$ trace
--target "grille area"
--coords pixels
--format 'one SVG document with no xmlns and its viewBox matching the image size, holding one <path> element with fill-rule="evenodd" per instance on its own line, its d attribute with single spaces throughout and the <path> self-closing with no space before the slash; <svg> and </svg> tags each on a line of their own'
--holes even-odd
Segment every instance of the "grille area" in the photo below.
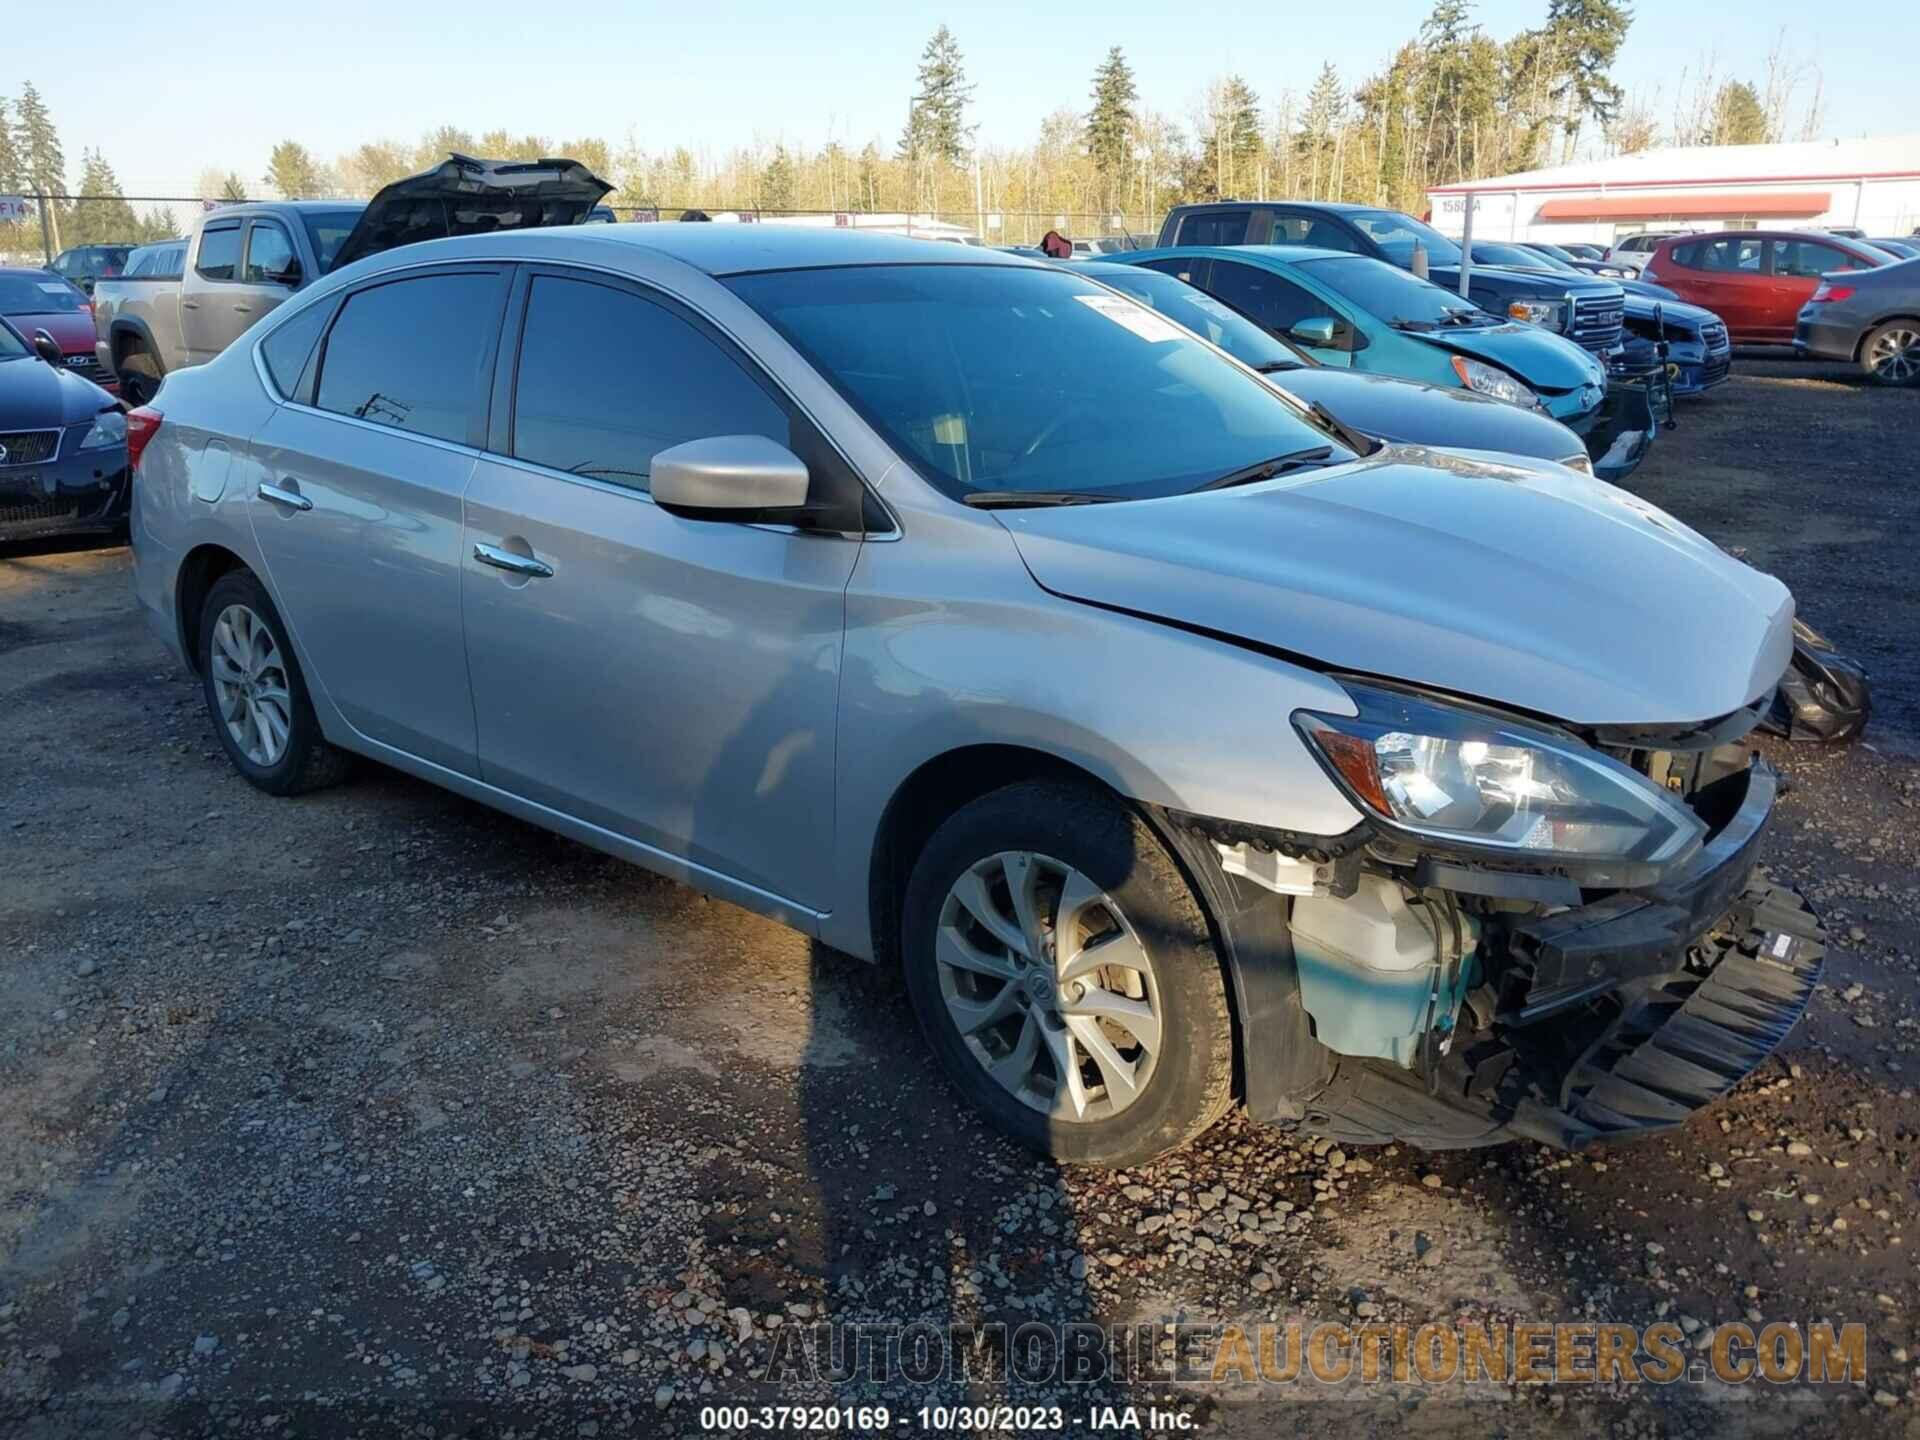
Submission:
<svg viewBox="0 0 1920 1440">
<path fill-rule="evenodd" d="M 1728 331 L 1722 322 L 1715 320 L 1704 325 L 1701 332 L 1704 345 L 1710 353 L 1717 350 L 1730 350 Z"/>
<path fill-rule="evenodd" d="M 92 355 L 69 355 L 64 358 L 63 368 L 96 384 L 105 385 L 114 383 L 115 376 Z"/>
<path fill-rule="evenodd" d="M 0 469 L 43 463 L 53 458 L 58 449 L 60 431 L 55 429 L 14 432 L 0 432 L 0 448 L 5 450 L 4 458 L 0 458 Z"/>
<path fill-rule="evenodd" d="M 10 539 L 45 531 L 56 530 L 77 519 L 80 510 L 72 501 L 48 500 L 40 502 L 14 505 L 0 504 L 0 534 Z"/>
<path fill-rule="evenodd" d="M 1624 296 L 1617 298 L 1595 297 L 1575 297 L 1572 302 L 1571 320 L 1567 333 L 1574 342 L 1595 353 L 1604 353 L 1620 343 L 1624 328 Z"/>
</svg>

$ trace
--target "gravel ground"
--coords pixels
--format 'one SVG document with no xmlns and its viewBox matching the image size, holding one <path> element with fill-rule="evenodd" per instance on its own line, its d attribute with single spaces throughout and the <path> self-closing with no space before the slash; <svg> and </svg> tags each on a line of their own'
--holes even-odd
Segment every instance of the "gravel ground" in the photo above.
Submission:
<svg viewBox="0 0 1920 1440">
<path fill-rule="evenodd" d="M 1570 1156 L 1527 1145 L 1466 1154 L 1341 1150 L 1231 1120 L 1189 1152 L 1133 1173 L 1065 1174 L 986 1134 L 931 1071 L 897 981 L 766 922 L 385 770 L 296 803 L 259 796 L 235 776 L 210 735 L 196 685 L 167 669 L 133 612 L 124 549 L 0 549 L 0 1285 L 0 1420 L 20 1435 L 693 1434 L 704 1403 L 880 1400 L 902 1417 L 923 1403 L 1008 1399 L 1065 1405 L 1068 1433 L 1086 1434 L 1093 1403 L 1158 1404 L 1216 1436 L 1417 1431 L 1453 1435 L 1920 1432 L 1915 1345 L 1916 1077 L 1920 671 L 1913 658 L 1916 394 L 1869 391 L 1838 370 L 1742 356 L 1732 384 L 1683 410 L 1635 488 L 1792 583 L 1809 618 L 1874 665 L 1880 713 L 1866 743 L 1835 753 L 1768 747 L 1791 781 L 1768 860 L 1821 907 L 1837 940 L 1826 983 L 1786 1050 L 1721 1105 L 1668 1138 Z M 817 1320 L 953 1323 L 1300 1319 L 1400 1324 L 1514 1318 L 1623 1321 L 1858 1320 L 1868 1325 L 1868 1382 L 1836 1389 L 1686 1383 L 1604 1394 L 1591 1385 L 1022 1385 L 761 1378 Z"/>
</svg>

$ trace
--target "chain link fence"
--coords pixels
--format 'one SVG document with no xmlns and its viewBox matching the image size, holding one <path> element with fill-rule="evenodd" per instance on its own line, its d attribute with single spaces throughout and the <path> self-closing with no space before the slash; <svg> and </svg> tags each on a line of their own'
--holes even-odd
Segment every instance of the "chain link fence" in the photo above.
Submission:
<svg viewBox="0 0 1920 1440">
<path fill-rule="evenodd" d="M 675 221 L 703 217 L 717 223 L 756 223 L 859 230 L 987 246 L 1036 246 L 1050 230 L 1094 250 L 1135 248 L 1152 244 L 1160 223 L 1157 216 L 1069 211 L 859 211 L 760 207 L 751 205 L 643 206 L 612 204 L 601 208 L 617 222 Z M 67 250 L 90 245 L 118 250 L 184 235 L 201 213 L 231 202 L 179 196 L 0 195 L 0 264 L 46 266 Z M 125 263 L 122 254 L 109 268 Z"/>
</svg>

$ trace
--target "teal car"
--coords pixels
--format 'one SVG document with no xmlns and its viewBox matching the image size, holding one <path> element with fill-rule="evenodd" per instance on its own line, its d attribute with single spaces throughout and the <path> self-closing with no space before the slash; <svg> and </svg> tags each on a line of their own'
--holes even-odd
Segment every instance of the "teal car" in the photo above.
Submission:
<svg viewBox="0 0 1920 1440">
<path fill-rule="evenodd" d="M 1115 254 L 1105 260 L 1155 269 L 1193 284 L 1327 365 L 1446 387 L 1462 388 L 1548 414 L 1581 436 L 1598 477 L 1617 483 L 1638 467 L 1657 431 L 1644 390 L 1620 386 L 1610 395 L 1605 367 L 1597 357 L 1561 335 L 1492 315 L 1459 296 L 1391 264 L 1346 252 L 1297 246 L 1184 246 Z"/>
</svg>

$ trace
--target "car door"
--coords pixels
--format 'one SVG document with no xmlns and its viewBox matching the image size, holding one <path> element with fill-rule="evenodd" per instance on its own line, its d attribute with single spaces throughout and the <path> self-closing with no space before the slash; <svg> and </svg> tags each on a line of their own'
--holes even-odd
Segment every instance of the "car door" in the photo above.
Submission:
<svg viewBox="0 0 1920 1440">
<path fill-rule="evenodd" d="M 184 279 L 180 303 L 182 338 L 188 365 L 207 363 L 224 349 L 246 327 L 237 325 L 233 308 L 239 283 L 244 222 L 240 217 L 204 223 L 194 252 L 190 274 Z"/>
<path fill-rule="evenodd" d="M 1690 282 L 1685 288 L 1677 287 L 1683 298 L 1719 314 L 1736 340 L 1761 340 L 1769 337 L 1767 317 L 1770 303 L 1770 280 L 1765 271 L 1766 240 L 1733 232 L 1694 243 L 1693 264 L 1685 268 Z"/>
<path fill-rule="evenodd" d="M 286 226 L 278 219 L 262 217 L 248 221 L 239 278 L 231 292 L 231 321 L 234 339 L 284 301 L 294 292 L 301 277 L 296 248 Z"/>
<path fill-rule="evenodd" d="M 252 441 L 258 488 L 247 500 L 272 589 L 312 683 L 367 738 L 466 775 L 477 771 L 475 732 L 461 619 L 462 498 L 484 439 L 493 363 L 510 272 L 505 266 L 477 266 L 403 272 L 354 290 L 334 309 L 329 300 L 303 310 L 267 336 L 260 350 L 288 398 Z M 275 362 L 275 349 L 301 325 L 318 329 L 331 316 L 316 356 L 305 364 Z"/>
<path fill-rule="evenodd" d="M 1352 367 L 1352 327 L 1337 311 L 1309 291 L 1270 269 L 1235 261 L 1214 260 L 1204 287 L 1209 293 L 1278 336 L 1303 349 L 1322 364 L 1344 368 Z M 1293 332 L 1302 321 L 1327 319 L 1334 323 L 1334 344 L 1317 344 Z"/>
<path fill-rule="evenodd" d="M 656 506 L 648 493 L 650 463 L 660 450 L 701 437 L 750 434 L 776 439 L 808 463 L 815 499 L 860 482 L 764 374 L 709 325 L 659 291 L 592 273 L 550 268 L 531 271 L 517 289 L 496 398 L 492 453 L 481 459 L 467 493 L 463 595 L 482 778 L 489 784 L 649 848 L 670 874 L 691 866 L 757 892 L 759 908 L 829 909 L 836 717 L 846 589 L 859 548 L 857 540 L 768 525 L 684 518 Z"/>
<path fill-rule="evenodd" d="M 1768 338 L 1789 344 L 1793 338 L 1799 312 L 1818 286 L 1822 275 L 1855 267 L 1857 263 L 1851 254 L 1837 246 L 1816 240 L 1777 238 L 1771 241 L 1769 300 L 1765 318 Z"/>
</svg>

